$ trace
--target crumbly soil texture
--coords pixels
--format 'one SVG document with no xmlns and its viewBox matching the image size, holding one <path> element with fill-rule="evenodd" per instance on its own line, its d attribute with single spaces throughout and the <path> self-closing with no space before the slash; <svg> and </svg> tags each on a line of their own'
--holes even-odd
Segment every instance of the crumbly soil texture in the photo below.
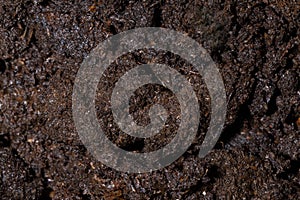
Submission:
<svg viewBox="0 0 300 200">
<path fill-rule="evenodd" d="M 296 0 L 259 0 L 247 1 L 243 0 L 177 1 L 173 0 L 147 1 L 107 0 L 68 1 L 62 0 L 0 0 L 0 199 L 196 199 L 299 199 L 300 117 L 300 52 L 300 3 Z M 177 161 L 162 169 L 148 173 L 132 174 L 119 172 L 104 165 L 95 159 L 82 143 L 75 128 L 72 116 L 72 93 L 76 74 L 84 58 L 100 43 L 111 36 L 138 27 L 160 27 L 172 29 L 184 33 L 195 40 L 207 50 L 217 65 L 224 82 L 227 96 L 227 113 L 225 126 L 215 148 L 204 158 L 199 158 L 198 153 L 210 120 L 210 99 L 205 84 L 197 71 L 183 59 L 171 52 L 160 51 L 153 49 L 140 49 L 122 56 L 113 63 L 99 82 L 96 97 L 96 107 L 98 119 L 107 137 L 118 146 L 128 151 L 149 152 L 162 147 L 170 142 L 176 133 L 180 116 L 178 101 L 171 91 L 159 85 L 146 85 L 138 89 L 130 100 L 130 112 L 138 124 L 145 125 L 149 123 L 148 112 L 150 107 L 157 103 L 163 104 L 170 115 L 165 126 L 158 135 L 148 139 L 134 138 L 123 133 L 114 122 L 109 99 L 116 81 L 130 69 L 137 65 L 148 63 L 160 63 L 168 65 L 184 75 L 193 86 L 199 98 L 201 118 L 197 135 L 190 147 Z"/>
</svg>

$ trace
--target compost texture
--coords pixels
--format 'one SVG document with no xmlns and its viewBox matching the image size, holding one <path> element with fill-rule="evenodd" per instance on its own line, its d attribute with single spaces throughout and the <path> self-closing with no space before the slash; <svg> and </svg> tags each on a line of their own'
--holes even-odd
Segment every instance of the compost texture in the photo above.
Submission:
<svg viewBox="0 0 300 200">
<path fill-rule="evenodd" d="M 299 168 L 300 88 L 299 84 L 300 70 L 300 5 L 298 1 L 269 0 L 257 1 L 166 1 L 98 1 L 18 0 L 10 1 L 0 0 L 0 184 L 0 199 L 252 199 L 299 199 Z M 217 64 L 224 81 L 228 100 L 226 123 L 220 139 L 214 149 L 205 158 L 199 159 L 198 153 L 210 120 L 210 101 L 206 86 L 197 71 L 188 63 L 178 56 L 171 53 L 152 49 L 140 49 L 122 56 L 105 72 L 106 76 L 100 80 L 96 98 L 96 106 L 98 118 L 108 138 L 120 147 L 128 151 L 149 152 L 166 145 L 176 133 L 180 112 L 178 102 L 170 90 L 158 85 L 146 85 L 135 92 L 131 100 L 130 112 L 141 126 L 150 122 L 147 113 L 153 103 L 159 103 L 165 106 L 170 114 L 169 125 L 153 138 L 143 140 L 131 137 L 121 132 L 113 121 L 109 98 L 115 83 L 126 71 L 137 65 L 147 63 L 161 63 L 166 64 L 177 70 L 189 80 L 197 94 L 201 111 L 201 118 L 197 137 L 186 153 L 170 166 L 150 173 L 136 174 L 121 173 L 102 164 L 91 155 L 80 140 L 75 128 L 72 116 L 72 92 L 77 71 L 84 58 L 101 42 L 110 36 L 136 27 L 164 27 L 185 33 L 198 42 L 206 49 Z"/>
</svg>

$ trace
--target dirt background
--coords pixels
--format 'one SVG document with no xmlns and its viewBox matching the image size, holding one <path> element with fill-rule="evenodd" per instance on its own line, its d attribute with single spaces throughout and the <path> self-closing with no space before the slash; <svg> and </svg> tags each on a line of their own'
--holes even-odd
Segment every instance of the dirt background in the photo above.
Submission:
<svg viewBox="0 0 300 200">
<path fill-rule="evenodd" d="M 299 199 L 299 171 L 300 85 L 299 81 L 300 73 L 300 6 L 299 1 L 266 0 L 260 1 L 177 1 L 173 0 L 151 1 L 71 1 L 49 0 L 0 0 L 0 199 L 200 199 Z M 108 137 L 122 148 L 133 151 L 151 151 L 169 142 L 176 130 L 176 117 L 170 117 L 170 126 L 154 139 L 144 140 L 129 137 L 119 132 L 112 118 L 108 98 L 114 83 L 125 71 L 137 64 L 152 62 L 168 64 L 184 74 L 194 86 L 200 98 L 201 114 L 201 121 L 197 137 L 187 152 L 171 165 L 161 170 L 144 174 L 128 174 L 118 172 L 103 165 L 92 157 L 80 141 L 74 126 L 72 115 L 72 89 L 77 71 L 82 61 L 96 45 L 110 36 L 129 29 L 148 26 L 164 27 L 183 32 L 197 41 L 207 50 L 217 64 L 224 79 L 228 101 L 228 112 L 225 128 L 214 150 L 202 160 L 197 157 L 200 145 L 209 121 L 209 102 L 205 85 L 191 66 L 179 57 L 168 52 L 159 52 L 152 50 L 138 50 L 117 60 L 107 72 L 107 78 L 100 81 L 97 96 L 97 108 L 99 120 L 103 122 L 103 126 L 113 124 L 105 129 Z M 151 86 L 147 85 L 136 92 L 132 100 L 131 111 L 139 123 L 148 124 L 145 112 L 154 103 L 159 102 L 168 106 L 168 112 L 178 115 L 176 100 L 171 92 L 159 86 Z"/>
</svg>

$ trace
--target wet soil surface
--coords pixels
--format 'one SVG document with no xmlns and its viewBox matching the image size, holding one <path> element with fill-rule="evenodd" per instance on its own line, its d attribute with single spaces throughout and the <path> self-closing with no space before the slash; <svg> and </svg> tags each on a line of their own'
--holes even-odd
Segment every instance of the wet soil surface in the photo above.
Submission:
<svg viewBox="0 0 300 200">
<path fill-rule="evenodd" d="M 166 1 L 105 1 L 16 0 L 10 1 L 0 0 L 0 183 L 0 199 L 226 199 L 298 199 L 300 182 L 299 175 L 300 140 L 299 136 L 300 120 L 300 45 L 300 3 L 296 0 L 285 1 L 281 0 L 245 1 Z M 217 64 L 225 84 L 228 103 L 228 109 L 225 127 L 219 140 L 212 152 L 202 159 L 197 156 L 210 119 L 209 108 L 209 98 L 206 87 L 198 73 L 187 63 L 179 57 L 169 52 L 142 49 L 123 56 L 115 62 L 107 72 L 106 79 L 99 82 L 96 101 L 97 114 L 104 127 L 107 136 L 119 146 L 129 151 L 146 152 L 154 150 L 168 143 L 176 133 L 178 110 L 178 104 L 171 91 L 156 85 L 147 85 L 139 89 L 132 98 L 131 112 L 139 124 L 147 124 L 149 120 L 146 114 L 150 105 L 158 102 L 166 106 L 169 112 L 176 115 L 169 119 L 170 126 L 152 139 L 144 140 L 129 137 L 119 131 L 113 121 L 109 105 L 109 96 L 116 80 L 134 65 L 152 62 L 167 64 L 186 76 L 193 85 L 197 93 L 201 110 L 201 121 L 197 137 L 187 152 L 171 165 L 161 170 L 143 174 L 130 174 L 118 172 L 98 162 L 87 150 L 80 140 L 75 128 L 72 116 L 72 91 L 76 74 L 82 61 L 96 45 L 110 36 L 133 28 L 150 26 L 163 27 L 183 32 L 197 41 L 208 51 Z"/>
</svg>

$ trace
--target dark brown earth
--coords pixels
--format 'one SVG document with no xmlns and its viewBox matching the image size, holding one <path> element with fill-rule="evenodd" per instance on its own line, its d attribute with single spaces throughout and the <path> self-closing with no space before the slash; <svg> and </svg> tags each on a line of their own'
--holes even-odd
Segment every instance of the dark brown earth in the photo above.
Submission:
<svg viewBox="0 0 300 200">
<path fill-rule="evenodd" d="M 299 174 L 300 142 L 299 134 L 300 122 L 300 45 L 300 5 L 298 0 L 286 0 L 240 1 L 165 1 L 102 1 L 20 0 L 0 0 L 0 182 L 0 199 L 203 199 L 299 199 L 300 178 Z M 110 36 L 132 28 L 151 26 L 169 28 L 186 33 L 201 44 L 207 50 L 218 65 L 224 80 L 228 101 L 228 111 L 226 125 L 219 141 L 212 152 L 203 159 L 198 159 L 199 148 L 209 122 L 209 104 L 205 84 L 185 61 L 170 53 L 151 50 L 136 51 L 121 58 L 107 71 L 108 79 L 100 81 L 97 96 L 98 119 L 104 121 L 104 126 L 112 122 L 112 116 L 107 103 L 114 82 L 129 68 L 137 64 L 152 62 L 164 63 L 170 65 L 189 78 L 200 98 L 201 120 L 199 131 L 194 143 L 186 153 L 170 166 L 152 173 L 138 174 L 128 174 L 118 172 L 105 166 L 92 157 L 81 142 L 75 129 L 72 117 L 72 89 L 77 71 L 82 61 L 96 45 Z M 148 85 L 138 90 L 132 100 L 131 111 L 139 123 L 144 124 L 149 122 L 145 114 L 150 105 L 157 102 L 167 105 L 170 112 L 178 115 L 178 105 L 171 92 L 159 86 Z M 119 132 L 116 126 L 105 128 L 108 137 L 122 148 L 133 151 L 150 151 L 167 144 L 175 133 L 176 125 L 175 118 L 170 117 L 170 127 L 151 140 L 143 140 L 129 137 Z"/>
</svg>

